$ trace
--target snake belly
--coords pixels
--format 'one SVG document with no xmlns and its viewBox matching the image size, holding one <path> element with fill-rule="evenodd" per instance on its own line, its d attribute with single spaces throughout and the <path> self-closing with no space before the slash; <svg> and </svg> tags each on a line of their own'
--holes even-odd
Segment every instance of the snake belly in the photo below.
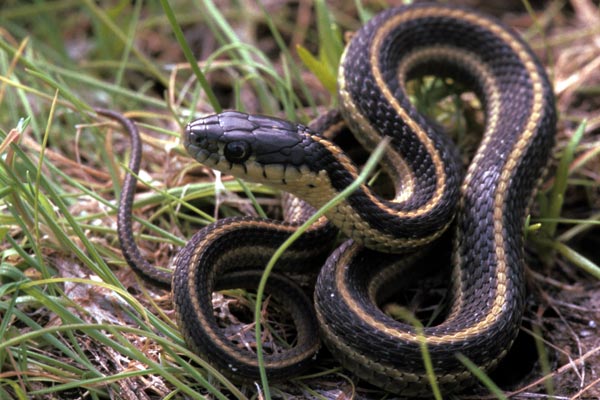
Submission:
<svg viewBox="0 0 600 400">
<path fill-rule="evenodd" d="M 344 365 L 360 377 L 389 391 L 405 395 L 431 396 L 420 347 L 421 339 L 426 343 L 438 383 L 445 392 L 471 385 L 475 380 L 456 356 L 459 352 L 486 371 L 494 368 L 510 347 L 518 332 L 524 308 L 524 223 L 535 187 L 547 163 L 554 140 L 556 119 L 553 91 L 543 67 L 526 43 L 509 28 L 493 18 L 463 8 L 428 4 L 391 8 L 374 17 L 353 36 L 342 57 L 338 79 L 341 117 L 327 118 L 329 126 L 348 125 L 364 148 L 372 149 L 384 135 L 392 138 L 381 165 L 395 182 L 396 194 L 392 199 L 382 198 L 364 184 L 326 215 L 350 239 L 331 255 L 319 275 L 314 297 L 317 317 L 325 344 Z M 228 112 L 190 122 L 183 136 L 186 149 L 200 163 L 247 180 L 269 184 L 303 199 L 318 208 L 355 180 L 359 171 L 346 154 L 322 135 L 310 129 L 273 118 Z M 454 232 L 453 269 L 447 317 L 440 325 L 424 327 L 420 337 L 412 324 L 392 319 L 380 309 L 378 292 L 398 267 L 388 253 L 408 253 L 437 239 L 451 225 Z M 462 82 L 477 94 L 485 114 L 484 136 L 463 180 L 456 154 L 446 135 L 414 109 L 406 89 L 407 80 L 430 74 Z M 190 293 L 191 277 L 201 260 L 183 256 L 176 264 L 174 295 L 177 308 L 193 314 L 199 309 L 198 301 L 176 292 Z M 210 346 L 225 346 L 209 337 Z M 195 278 L 195 288 L 207 284 Z M 181 323 L 189 316 L 180 314 Z"/>
</svg>

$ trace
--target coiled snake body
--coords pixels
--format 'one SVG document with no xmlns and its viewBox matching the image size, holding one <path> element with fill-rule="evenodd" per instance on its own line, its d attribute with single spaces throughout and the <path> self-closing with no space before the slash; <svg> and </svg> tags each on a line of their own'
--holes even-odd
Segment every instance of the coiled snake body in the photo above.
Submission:
<svg viewBox="0 0 600 400">
<path fill-rule="evenodd" d="M 279 274 L 271 279 L 271 289 L 289 306 L 299 334 L 295 346 L 281 354 L 266 356 L 267 374 L 282 379 L 308 363 L 319 346 L 313 331 L 318 324 L 326 344 L 342 364 L 366 380 L 394 393 L 431 395 L 420 349 L 420 338 L 412 324 L 392 319 L 379 309 L 380 290 L 400 268 L 383 253 L 407 253 L 438 238 L 450 225 L 454 231 L 453 268 L 448 317 L 440 324 L 422 329 L 439 384 L 447 391 L 471 384 L 474 379 L 455 355 L 460 353 L 487 371 L 495 366 L 508 350 L 519 328 L 524 306 L 523 245 L 524 220 L 535 186 L 548 159 L 554 138 L 556 116 L 551 86 L 542 66 L 527 45 L 515 33 L 492 18 L 465 9 L 439 5 L 420 4 L 389 9 L 376 16 L 354 35 L 343 56 L 339 73 L 339 103 L 344 122 L 350 126 L 359 142 L 370 150 L 386 135 L 393 138 L 381 164 L 396 184 L 396 195 L 386 200 L 364 185 L 326 215 L 350 239 L 332 254 L 321 271 L 315 291 L 316 320 L 311 316 L 309 299 Z M 185 129 L 184 146 L 200 163 L 251 181 L 262 182 L 292 193 L 318 208 L 357 178 L 358 169 L 338 147 L 317 132 L 300 125 L 265 117 L 228 112 L 194 121 Z M 233 345 L 225 338 L 214 320 L 210 299 L 213 290 L 226 286 L 252 287 L 257 281 L 254 269 L 263 268 L 275 247 L 296 228 L 291 224 L 245 218 L 220 221 L 195 235 L 176 258 L 173 280 L 173 296 L 183 334 L 190 346 L 231 374 L 246 380 L 257 379 L 256 356 Z M 417 112 L 406 93 L 407 80 L 431 73 L 463 82 L 478 95 L 486 114 L 484 137 L 462 181 L 455 154 L 446 137 Z M 288 252 L 282 265 L 303 263 L 304 257 L 319 259 L 321 233 L 334 237 L 323 220 Z M 328 118 L 325 130 L 343 124 L 340 118 Z M 123 236 L 126 248 L 134 242 Z M 145 270 L 133 259 L 136 270 Z"/>
</svg>

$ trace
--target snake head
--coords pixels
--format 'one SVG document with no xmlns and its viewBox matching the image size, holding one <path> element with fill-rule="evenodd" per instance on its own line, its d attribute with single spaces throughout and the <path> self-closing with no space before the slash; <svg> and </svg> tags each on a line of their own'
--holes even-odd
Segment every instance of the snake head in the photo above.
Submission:
<svg viewBox="0 0 600 400">
<path fill-rule="evenodd" d="M 285 182 L 287 169 L 299 171 L 307 167 L 307 157 L 313 157 L 308 150 L 313 142 L 310 138 L 312 134 L 305 126 L 274 118 L 229 111 L 195 120 L 186 126 L 183 137 L 184 145 L 189 154 L 199 162 L 209 167 L 250 181 L 274 184 Z"/>
</svg>

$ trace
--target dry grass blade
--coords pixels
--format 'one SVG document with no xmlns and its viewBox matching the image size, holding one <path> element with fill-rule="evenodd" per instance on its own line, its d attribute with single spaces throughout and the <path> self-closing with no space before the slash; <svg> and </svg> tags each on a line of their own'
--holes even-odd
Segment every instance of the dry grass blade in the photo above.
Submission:
<svg viewBox="0 0 600 400">
<path fill-rule="evenodd" d="M 278 214 L 274 191 L 261 185 L 243 185 L 224 176 L 222 188 L 215 185 L 213 173 L 190 161 L 179 143 L 180 126 L 195 115 L 210 113 L 217 106 L 284 116 L 305 122 L 336 101 L 319 80 L 334 88 L 331 78 L 340 44 L 328 41 L 321 51 L 322 37 L 332 41 L 360 26 L 367 17 L 392 3 L 329 1 L 226 2 L 209 0 L 170 2 L 168 19 L 159 3 L 58 0 L 50 3 L 4 0 L 0 12 L 0 398 L 146 398 L 248 398 L 266 395 L 259 386 L 234 384 L 199 357 L 186 350 L 174 323 L 170 292 L 143 285 L 124 264 L 115 237 L 115 203 L 129 150 L 127 140 L 118 131 L 94 119 L 84 110 L 108 105 L 136 119 L 144 135 L 144 154 L 135 206 L 136 237 L 147 260 L 167 268 L 175 252 L 196 230 L 218 217 L 251 213 L 262 207 L 267 215 Z M 528 232 L 529 286 L 526 320 L 511 362 L 489 377 L 510 398 L 600 398 L 600 283 L 595 275 L 600 261 L 600 12 L 593 0 L 553 0 L 527 3 L 499 1 L 477 2 L 481 11 L 495 15 L 522 33 L 548 67 L 554 82 L 560 119 L 556 155 L 532 212 L 532 226 L 542 227 Z M 291 382 L 271 383 L 271 393 L 289 398 L 337 398 L 382 399 L 390 396 L 350 376 L 323 352 L 314 371 Z M 462 147 L 472 148 L 471 134 L 481 124 L 480 105 L 471 97 L 449 92 L 447 87 L 436 80 L 415 86 L 416 103 L 440 122 L 455 126 Z M 296 47 L 321 56 L 312 59 L 313 69 L 323 76 L 316 77 L 301 63 Z M 454 398 L 485 398 L 488 392 L 481 387 Z M 539 330 L 544 357 L 532 352 L 534 332 Z M 187 62 L 195 56 L 201 73 L 193 74 Z M 550 378 L 554 382 L 553 394 L 542 384 Z M 454 0 L 447 3 L 465 4 L 473 1 Z M 548 374 L 539 367 L 547 362 Z M 189 45 L 187 52 L 177 42 Z"/>
</svg>

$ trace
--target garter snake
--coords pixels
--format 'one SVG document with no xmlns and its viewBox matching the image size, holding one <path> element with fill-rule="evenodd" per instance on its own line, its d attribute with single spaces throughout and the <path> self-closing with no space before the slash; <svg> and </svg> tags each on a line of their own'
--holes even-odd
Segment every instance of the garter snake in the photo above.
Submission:
<svg viewBox="0 0 600 400">
<path fill-rule="evenodd" d="M 328 258 L 318 277 L 314 298 L 318 324 L 326 345 L 342 364 L 360 377 L 391 392 L 425 396 L 431 394 L 420 349 L 420 339 L 426 342 L 439 385 L 446 391 L 472 384 L 473 378 L 456 356 L 459 352 L 485 370 L 491 370 L 508 351 L 518 331 L 524 308 L 525 287 L 523 252 L 523 226 L 533 194 L 548 159 L 554 140 L 556 119 L 552 89 L 542 65 L 519 36 L 497 20 L 463 8 L 428 4 L 394 7 L 375 16 L 354 35 L 343 53 L 338 76 L 340 116 L 334 114 L 317 128 L 327 130 L 347 123 L 362 146 L 370 150 L 386 135 L 392 138 L 381 164 L 395 183 L 396 193 L 392 199 L 382 198 L 365 184 L 326 215 L 349 239 Z M 298 196 L 318 208 L 357 178 L 358 169 L 342 150 L 314 129 L 273 118 L 227 112 L 192 121 L 183 134 L 185 149 L 203 165 L 255 182 L 262 182 Z M 264 265 L 264 255 L 294 228 L 290 225 L 239 217 L 231 222 L 219 222 L 195 235 L 174 261 L 173 298 L 183 334 L 190 346 L 230 373 L 247 380 L 257 377 L 255 356 L 238 349 L 220 335 L 210 308 L 210 295 L 222 276 L 232 276 L 235 284 L 253 279 L 233 278 L 247 264 Z M 396 320 L 380 311 L 380 290 L 400 268 L 397 260 L 420 246 L 427 246 L 450 227 L 454 235 L 453 266 L 447 318 L 440 324 L 423 328 L 422 338 L 411 324 Z M 477 94 L 486 117 L 483 138 L 463 178 L 455 151 L 444 134 L 411 104 L 406 87 L 407 80 L 430 74 L 462 82 Z M 288 355 L 267 359 L 268 376 L 283 377 L 310 358 L 318 345 L 305 340 L 312 335 L 303 329 L 315 319 L 304 320 L 294 309 L 295 324 L 300 324 L 297 342 Z M 310 231 L 290 254 L 292 264 L 304 256 L 313 257 L 320 241 Z M 128 231 L 121 243 L 133 245 Z"/>
</svg>

